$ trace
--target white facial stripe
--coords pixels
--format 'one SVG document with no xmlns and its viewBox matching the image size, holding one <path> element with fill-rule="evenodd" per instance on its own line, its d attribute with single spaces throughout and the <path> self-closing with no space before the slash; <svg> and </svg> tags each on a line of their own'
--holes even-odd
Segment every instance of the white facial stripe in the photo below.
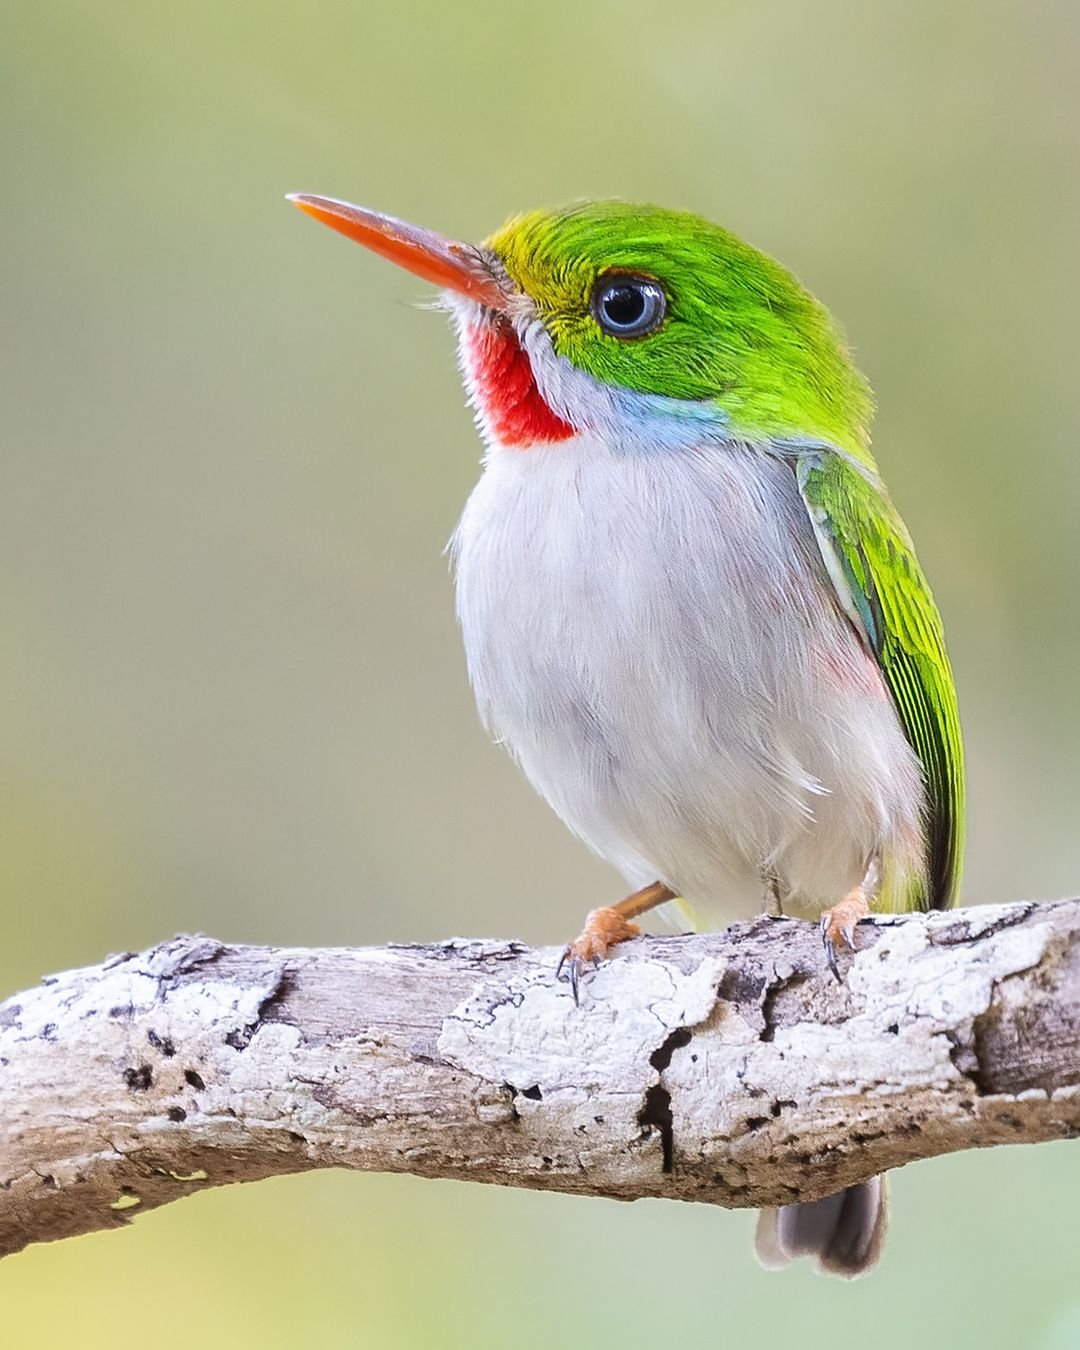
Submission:
<svg viewBox="0 0 1080 1350">
<path fill-rule="evenodd" d="M 685 449 L 728 439 L 727 417 L 716 405 L 636 392 L 599 381 L 555 353 L 551 338 L 528 298 L 523 296 L 521 305 L 510 316 L 520 343 L 530 361 L 539 393 L 556 414 L 571 425 L 626 453 L 645 453 L 659 449 Z M 482 409 L 476 404 L 474 383 L 462 340 L 463 333 L 482 320 L 483 312 L 478 304 L 455 294 L 444 293 L 445 306 L 453 316 L 458 333 L 462 369 L 470 399 L 479 416 L 479 426 L 489 444 L 495 444 Z"/>
<path fill-rule="evenodd" d="M 590 431 L 624 452 L 647 452 L 658 448 L 684 449 L 725 438 L 727 417 L 714 405 L 633 391 L 599 381 L 555 353 L 550 336 L 540 319 L 515 320 L 520 343 L 530 359 L 537 386 L 545 401 L 565 420 L 584 431 Z"/>
</svg>

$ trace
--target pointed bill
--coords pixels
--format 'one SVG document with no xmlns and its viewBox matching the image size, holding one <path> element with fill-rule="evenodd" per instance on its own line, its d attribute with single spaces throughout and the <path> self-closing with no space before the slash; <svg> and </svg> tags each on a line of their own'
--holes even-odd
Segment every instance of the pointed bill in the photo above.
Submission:
<svg viewBox="0 0 1080 1350">
<path fill-rule="evenodd" d="M 332 198 L 306 194 L 289 194 L 287 199 L 310 216 L 436 286 L 462 294 L 489 308 L 500 310 L 506 307 L 507 294 L 489 270 L 480 251 L 471 245 L 449 239 L 436 233 L 371 210 Z"/>
</svg>

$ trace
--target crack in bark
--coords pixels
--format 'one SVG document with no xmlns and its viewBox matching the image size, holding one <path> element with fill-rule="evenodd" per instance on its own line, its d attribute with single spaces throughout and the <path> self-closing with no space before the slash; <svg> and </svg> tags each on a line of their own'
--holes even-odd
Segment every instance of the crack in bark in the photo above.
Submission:
<svg viewBox="0 0 1080 1350">
<path fill-rule="evenodd" d="M 224 1038 L 225 1044 L 238 1051 L 246 1050 L 257 1033 L 265 1023 L 277 1020 L 273 1015 L 284 1003 L 292 990 L 292 976 L 288 966 L 283 964 L 271 989 L 259 1003 L 252 1018 L 240 1026 L 229 1031 Z"/>
<path fill-rule="evenodd" d="M 943 931 L 938 927 L 928 926 L 927 934 L 929 945 L 940 947 L 949 947 L 986 941 L 1009 929 L 1022 925 L 1027 922 L 1038 907 L 1032 903 L 1024 903 L 1008 907 L 1008 912 L 989 922 L 980 917 L 977 910 L 969 912 L 963 923 L 955 923 L 956 914 L 949 914 L 951 922 Z"/>
<path fill-rule="evenodd" d="M 655 1129 L 661 1141 L 662 1172 L 669 1175 L 674 1169 L 675 1144 L 671 1092 L 663 1085 L 663 1074 L 667 1070 L 676 1051 L 690 1044 L 693 1034 L 690 1028 L 682 1025 L 672 1030 L 661 1044 L 649 1057 L 649 1063 L 657 1071 L 658 1081 L 646 1088 L 642 1105 L 637 1116 L 637 1121 L 642 1130 L 642 1138 L 648 1138 Z"/>
</svg>

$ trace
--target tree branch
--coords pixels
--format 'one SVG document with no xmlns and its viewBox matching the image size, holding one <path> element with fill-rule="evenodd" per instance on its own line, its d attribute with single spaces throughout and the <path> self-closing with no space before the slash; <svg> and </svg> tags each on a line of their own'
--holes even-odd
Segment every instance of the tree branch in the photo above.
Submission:
<svg viewBox="0 0 1080 1350">
<path fill-rule="evenodd" d="M 586 981 L 580 1008 L 553 975 L 557 953 L 498 941 L 350 950 L 266 949 L 188 937 L 53 978 L 0 1006 L 0 1255 L 36 1242 L 121 1225 L 132 1215 L 207 1187 L 327 1166 L 402 1172 L 618 1197 L 662 1196 L 741 1207 L 813 1198 L 910 1161 L 964 1148 L 1070 1137 L 1080 1132 L 1080 900 L 877 919 L 863 924 L 843 985 L 829 976 L 814 928 L 796 921 L 761 919 L 718 934 L 636 940 Z"/>
</svg>

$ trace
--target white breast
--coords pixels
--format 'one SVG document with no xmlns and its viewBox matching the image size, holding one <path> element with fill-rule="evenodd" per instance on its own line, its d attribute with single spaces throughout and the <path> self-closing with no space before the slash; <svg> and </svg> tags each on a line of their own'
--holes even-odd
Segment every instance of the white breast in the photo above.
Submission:
<svg viewBox="0 0 1080 1350">
<path fill-rule="evenodd" d="M 695 450 L 620 453 L 593 436 L 524 451 L 494 448 L 455 534 L 458 608 L 472 681 L 482 716 L 562 819 L 636 887 L 660 878 L 698 910 L 719 919 L 760 905 L 763 876 L 776 876 L 796 912 L 832 903 L 860 881 L 869 859 L 880 853 L 906 870 L 919 867 L 922 790 L 917 766 L 875 664 L 835 602 L 790 465 L 757 449 L 722 443 Z"/>
</svg>

